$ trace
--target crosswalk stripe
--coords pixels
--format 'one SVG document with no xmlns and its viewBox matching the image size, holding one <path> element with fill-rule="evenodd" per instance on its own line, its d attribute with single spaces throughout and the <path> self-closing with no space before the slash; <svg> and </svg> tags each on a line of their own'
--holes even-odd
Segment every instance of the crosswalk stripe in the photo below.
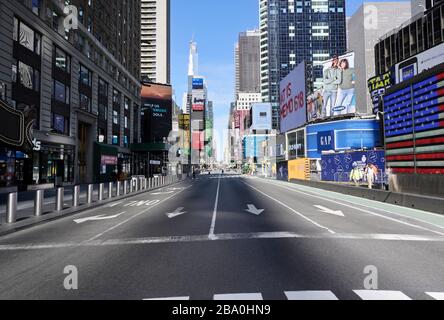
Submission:
<svg viewBox="0 0 444 320">
<path fill-rule="evenodd" d="M 235 300 L 239 300 L 252 301 L 263 300 L 263 298 L 261 293 L 243 293 L 239 294 L 220 294 L 214 295 L 214 300 L 228 300 L 226 301 Z"/>
<path fill-rule="evenodd" d="M 339 300 L 333 293 L 332 291 L 286 291 L 285 294 L 288 300 L 294 300 L 298 301 L 311 300 L 325 301 L 330 300 Z"/>
<path fill-rule="evenodd" d="M 363 300 L 393 300 L 397 301 L 402 300 L 412 300 L 409 297 L 400 291 L 394 291 L 374 290 L 354 290 L 355 293 Z"/>
<path fill-rule="evenodd" d="M 426 294 L 430 296 L 436 300 L 440 300 L 444 301 L 444 292 L 426 292 Z"/>
<path fill-rule="evenodd" d="M 183 297 L 172 297 L 162 298 L 146 299 L 143 300 L 147 301 L 185 301 L 190 300 L 190 298 L 189 296 L 185 297 L 185 296 Z"/>
</svg>

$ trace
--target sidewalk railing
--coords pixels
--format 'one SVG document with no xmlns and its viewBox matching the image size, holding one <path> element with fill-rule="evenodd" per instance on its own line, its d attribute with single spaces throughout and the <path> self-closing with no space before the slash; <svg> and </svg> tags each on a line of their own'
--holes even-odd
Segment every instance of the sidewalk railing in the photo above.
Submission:
<svg viewBox="0 0 444 320">
<path fill-rule="evenodd" d="M 175 183 L 184 179 L 185 177 L 181 175 L 165 176 L 149 178 L 142 176 L 136 176 L 131 179 L 122 181 L 109 182 L 105 191 L 105 183 L 87 185 L 86 202 L 84 205 L 89 205 L 102 202 L 106 200 L 114 199 L 118 199 L 131 194 L 154 189 L 169 185 Z M 72 201 L 71 206 L 66 206 L 64 200 L 65 187 L 61 187 L 57 188 L 56 193 L 55 205 L 53 211 L 59 212 L 69 208 L 74 208 L 81 207 L 80 198 L 80 185 L 76 185 L 72 187 Z M 7 195 L 6 216 L 5 221 L 8 225 L 17 222 L 18 192 L 12 192 Z M 36 190 L 35 193 L 33 215 L 38 218 L 44 214 L 44 190 Z M 94 187 L 98 187 L 98 195 L 94 198 Z"/>
</svg>

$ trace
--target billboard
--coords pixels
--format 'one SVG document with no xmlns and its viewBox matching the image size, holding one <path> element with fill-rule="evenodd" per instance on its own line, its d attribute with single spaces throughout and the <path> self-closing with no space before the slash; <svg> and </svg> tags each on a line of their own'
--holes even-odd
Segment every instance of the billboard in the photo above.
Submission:
<svg viewBox="0 0 444 320">
<path fill-rule="evenodd" d="M 300 64 L 283 79 L 280 83 L 280 114 L 281 132 L 284 133 L 297 128 L 305 124 L 307 120 L 306 97 L 305 61 Z"/>
<path fill-rule="evenodd" d="M 383 182 L 385 170 L 385 151 L 358 151 L 356 152 L 322 155 L 321 165 L 322 169 L 322 181 L 350 182 L 350 173 L 355 165 L 363 172 L 367 164 L 371 164 L 377 167 L 378 171 L 376 182 Z"/>
<path fill-rule="evenodd" d="M 205 92 L 204 90 L 193 90 L 192 93 L 192 111 L 204 111 L 205 109 L 205 105 L 206 101 Z"/>
<path fill-rule="evenodd" d="M 192 81 L 192 89 L 195 90 L 203 90 L 204 88 L 204 79 L 202 78 L 193 78 Z"/>
<path fill-rule="evenodd" d="M 251 129 L 254 130 L 268 130 L 268 131 L 272 130 L 272 107 L 270 103 L 256 103 L 252 104 L 252 124 Z"/>
<path fill-rule="evenodd" d="M 411 58 L 395 65 L 395 72 L 396 84 L 398 84 L 409 79 L 410 79 L 424 71 L 432 68 L 444 62 L 444 43 L 442 43 Z"/>
<path fill-rule="evenodd" d="M 355 54 L 353 52 L 322 63 L 323 69 L 323 88 L 316 91 L 307 97 L 307 114 L 309 122 L 326 119 L 333 117 L 345 115 L 354 115 L 356 112 L 356 103 L 355 80 L 356 79 L 354 61 Z"/>
<path fill-rule="evenodd" d="M 141 99 L 142 103 L 141 110 L 142 143 L 162 142 L 168 137 L 172 129 L 172 87 L 168 85 L 155 84 L 153 83 L 148 84 L 144 83 L 141 90 Z"/>
<path fill-rule="evenodd" d="M 378 111 L 382 111 L 380 105 L 382 101 L 381 99 L 384 95 L 387 89 L 391 87 L 394 82 L 392 78 L 392 72 L 390 71 L 380 75 L 372 78 L 368 80 L 368 86 L 373 105 L 373 112 L 375 115 Z"/>
<path fill-rule="evenodd" d="M 243 141 L 244 145 L 244 157 L 245 159 L 252 158 L 262 158 L 264 157 L 264 153 L 263 142 L 265 142 L 268 138 L 268 136 L 264 135 L 247 135 L 249 136 L 245 136 Z"/>
<path fill-rule="evenodd" d="M 288 133 L 287 134 L 287 142 L 288 148 L 287 146 L 288 158 L 289 160 L 306 157 L 306 152 L 305 133 L 305 129 L 301 129 L 294 132 Z"/>
<path fill-rule="evenodd" d="M 335 131 L 333 130 L 331 131 L 326 131 L 318 132 L 317 135 L 318 148 L 318 152 L 321 153 L 324 151 L 332 151 L 336 150 L 335 135 Z"/>
<path fill-rule="evenodd" d="M 182 114 L 180 115 L 179 116 L 179 131 L 181 136 L 180 137 L 180 148 L 181 148 L 183 152 L 182 154 L 186 156 L 190 155 L 191 133 L 191 122 L 190 115 L 188 114 Z"/>
</svg>

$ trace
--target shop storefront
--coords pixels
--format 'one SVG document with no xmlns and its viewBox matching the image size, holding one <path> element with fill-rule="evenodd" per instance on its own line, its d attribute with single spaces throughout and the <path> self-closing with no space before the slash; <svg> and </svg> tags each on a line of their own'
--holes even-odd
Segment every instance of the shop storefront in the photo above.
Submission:
<svg viewBox="0 0 444 320">
<path fill-rule="evenodd" d="M 115 181 L 119 178 L 118 175 L 118 165 L 119 161 L 118 156 L 118 152 L 117 148 L 107 145 L 99 143 L 94 143 L 94 183 L 103 183 L 111 181 Z"/>
</svg>

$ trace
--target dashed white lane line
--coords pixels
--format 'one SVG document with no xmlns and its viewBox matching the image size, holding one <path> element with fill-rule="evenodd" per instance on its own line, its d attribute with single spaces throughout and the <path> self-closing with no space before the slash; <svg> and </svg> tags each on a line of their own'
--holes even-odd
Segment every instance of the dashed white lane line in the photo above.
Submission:
<svg viewBox="0 0 444 320">
<path fill-rule="evenodd" d="M 444 301 L 444 292 L 427 292 L 425 293 L 434 299 L 437 300 Z"/>
<path fill-rule="evenodd" d="M 219 300 L 232 301 L 236 300 L 251 301 L 258 301 L 263 300 L 262 294 L 260 293 L 242 293 L 238 294 L 220 294 L 214 295 L 214 300 Z"/>
<path fill-rule="evenodd" d="M 214 239 L 215 227 L 216 223 L 217 213 L 218 204 L 220 187 L 221 177 L 219 177 L 217 188 L 215 201 L 213 213 L 212 221 L 208 237 L 213 240 Z"/>
<path fill-rule="evenodd" d="M 105 234 L 113 230 L 142 215 L 161 204 L 178 195 L 184 191 L 190 188 L 192 186 L 189 186 L 178 192 L 160 201 L 154 205 L 148 208 L 117 224 L 112 227 L 109 228 L 104 231 L 85 241 L 82 244 L 92 241 L 93 241 L 99 238 Z"/>
<path fill-rule="evenodd" d="M 286 208 L 292 212 L 297 215 L 316 226 L 327 231 L 332 234 L 335 234 L 335 232 L 329 228 L 322 225 L 307 217 L 301 213 L 297 211 L 281 201 L 267 194 L 262 191 L 243 181 L 242 181 L 244 184 L 256 191 L 271 199 L 282 206 Z"/>
<path fill-rule="evenodd" d="M 146 299 L 142 299 L 145 301 L 186 301 L 190 300 L 190 298 L 189 296 L 186 296 L 182 297 L 172 297 L 164 298 Z"/>
<path fill-rule="evenodd" d="M 412 299 L 400 291 L 394 291 L 374 290 L 354 290 L 355 293 L 363 300 L 373 300 L 377 301 L 390 300 L 396 301 L 407 300 L 412 300 Z"/>
<path fill-rule="evenodd" d="M 434 233 L 440 235 L 444 236 L 444 233 L 410 223 L 394 218 L 390 217 L 380 214 L 348 204 L 331 199 L 324 197 L 319 196 L 298 190 L 298 189 L 286 187 L 276 183 L 272 183 L 267 181 L 267 183 L 292 191 L 309 196 L 315 198 L 324 200 L 333 203 L 343 206 L 351 208 L 371 215 L 402 224 L 415 228 Z M 389 211 L 382 209 L 377 210 L 383 211 L 400 216 L 407 218 L 411 218 L 406 216 L 405 216 Z M 434 226 L 442 228 L 431 223 L 427 223 Z M 353 203 L 347 200 L 342 201 Z M 368 207 L 369 206 L 361 205 L 364 207 Z M 419 219 L 413 219 L 420 221 Z M 426 223 L 428 222 L 421 221 Z"/>
<path fill-rule="evenodd" d="M 286 291 L 285 294 L 288 300 L 302 301 L 307 300 L 323 301 L 334 300 L 339 300 L 336 296 L 332 291 Z"/>
</svg>

